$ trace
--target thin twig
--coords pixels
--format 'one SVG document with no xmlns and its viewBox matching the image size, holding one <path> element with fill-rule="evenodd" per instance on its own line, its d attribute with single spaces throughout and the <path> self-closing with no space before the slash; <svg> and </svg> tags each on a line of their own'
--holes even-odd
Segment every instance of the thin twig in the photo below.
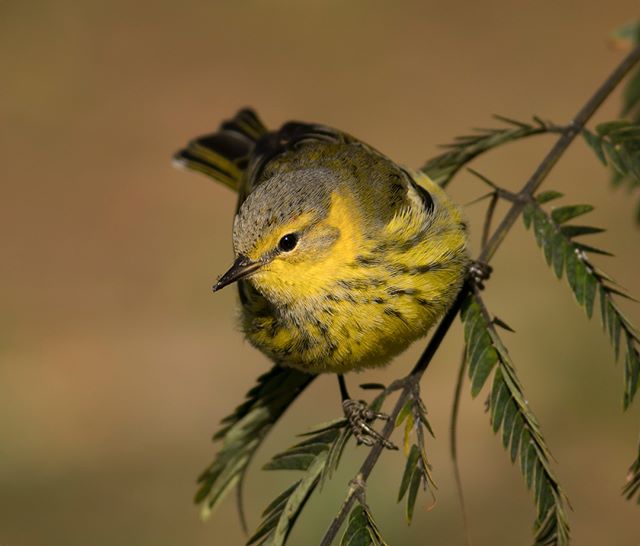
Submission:
<svg viewBox="0 0 640 546">
<path fill-rule="evenodd" d="M 506 235 L 521 213 L 526 205 L 526 198 L 531 198 L 572 142 L 585 126 L 590 119 L 606 99 L 625 76 L 640 59 L 640 45 L 632 50 L 576 115 L 571 123 L 555 144 L 519 193 L 523 200 L 513 204 L 492 236 L 481 252 L 478 260 L 482 262 L 488 262 L 495 253 Z"/>
<path fill-rule="evenodd" d="M 483 248 L 486 246 L 490 231 L 491 224 L 497 203 L 498 199 L 498 193 L 494 193 L 489 204 L 485 218 L 485 222 L 483 228 L 482 240 L 481 245 Z"/>
<path fill-rule="evenodd" d="M 637 46 L 619 65 L 581 109 L 517 195 L 522 199 L 513 203 L 493 235 L 482 249 L 478 261 L 488 263 L 523 210 L 527 200 L 531 198 L 560 158 L 596 111 L 629 71 L 640 59 L 640 46 Z M 381 434 L 386 440 L 390 437 L 395 427 L 396 418 L 410 395 L 414 383 L 419 382 L 461 308 L 463 302 L 469 292 L 471 284 L 467 281 L 452 306 L 443 318 L 422 355 L 408 376 L 394 408 Z M 331 545 L 357 498 L 351 490 L 340 510 L 331 523 L 321 542 L 321 546 Z M 382 443 L 378 442 L 370 450 L 357 475 L 364 487 L 383 449 Z"/>
</svg>

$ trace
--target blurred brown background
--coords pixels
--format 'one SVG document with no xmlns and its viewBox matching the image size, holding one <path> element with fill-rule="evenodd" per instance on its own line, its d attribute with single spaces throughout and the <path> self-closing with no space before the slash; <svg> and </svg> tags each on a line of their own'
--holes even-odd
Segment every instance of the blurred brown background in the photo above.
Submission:
<svg viewBox="0 0 640 546">
<path fill-rule="evenodd" d="M 204 525 L 191 501 L 196 477 L 214 455 L 210 434 L 269 363 L 234 330 L 234 291 L 211 295 L 210 285 L 231 261 L 230 230 L 235 196 L 205 178 L 173 170 L 169 156 L 192 136 L 211 130 L 243 105 L 253 105 L 272 127 L 292 118 L 326 123 L 352 132 L 404 164 L 416 165 L 437 152 L 436 146 L 473 127 L 494 125 L 492 112 L 527 120 L 533 114 L 565 123 L 622 57 L 607 44 L 608 31 L 638 15 L 638 0 L 598 1 L 478 2 L 171 2 L 1 2 L 0 13 L 2 214 L 0 220 L 0 545 L 176 545 L 241 544 L 243 539 L 231 499 Z M 589 324 L 567 290 L 548 270 L 532 238 L 519 223 L 500 250 L 486 295 L 492 310 L 519 332 L 505 337 L 557 462 L 554 467 L 573 504 L 572 524 L 576 545 L 639 545 L 640 511 L 618 494 L 637 447 L 639 411 L 621 412 L 621 364 L 613 365 L 611 351 L 596 319 Z M 395 498 L 403 464 L 398 454 L 386 454 L 372 477 L 368 499 L 390 544 L 462 545 L 462 527 L 448 455 L 447 425 L 461 339 L 457 327 L 424 379 L 424 394 L 437 435 L 430 452 L 439 489 L 435 508 L 427 513 L 428 499 L 421 497 L 415 523 L 407 530 Z M 461 419 L 461 463 L 474 545 L 527 544 L 534 513 L 529 493 L 489 427 L 482 396 L 471 402 L 466 388 Z M 615 259 L 595 260 L 638 297 L 640 232 L 631 222 L 636 200 L 608 186 L 608 174 L 579 141 L 554 172 L 546 187 L 567 192 L 566 203 L 590 202 L 598 208 L 586 221 L 609 229 L 591 241 L 617 254 Z M 336 379 L 323 376 L 293 409 L 260 453 L 246 489 L 251 525 L 265 505 L 296 476 L 256 470 L 276 450 L 292 443 L 294 434 L 339 414 Z M 333 516 L 365 449 L 349 449 L 341 472 L 323 492 L 313 498 L 291 537 L 291 544 L 314 544 Z M 484 174 L 511 188 L 519 187 L 552 143 L 543 138 L 509 147 L 475 164 Z M 416 345 L 385 371 L 349 378 L 350 383 L 390 380 L 407 370 L 421 348 Z M 466 173 L 450 189 L 458 202 L 467 204 L 486 189 Z M 616 116 L 620 97 L 616 94 L 597 117 L 602 120 Z M 473 205 L 467 212 L 477 235 L 484 205 Z M 623 307 L 638 324 L 640 307 L 624 303 Z"/>
</svg>

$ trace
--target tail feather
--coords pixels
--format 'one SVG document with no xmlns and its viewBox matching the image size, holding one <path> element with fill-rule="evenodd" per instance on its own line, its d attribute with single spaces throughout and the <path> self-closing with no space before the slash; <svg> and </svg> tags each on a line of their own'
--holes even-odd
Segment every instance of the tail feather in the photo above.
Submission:
<svg viewBox="0 0 640 546">
<path fill-rule="evenodd" d="M 207 175 L 237 191 L 250 156 L 258 140 L 267 133 L 267 129 L 252 109 L 246 108 L 237 113 L 233 118 L 222 123 L 217 132 L 198 137 L 190 142 L 186 147 L 175 154 L 174 159 L 175 164 Z"/>
</svg>

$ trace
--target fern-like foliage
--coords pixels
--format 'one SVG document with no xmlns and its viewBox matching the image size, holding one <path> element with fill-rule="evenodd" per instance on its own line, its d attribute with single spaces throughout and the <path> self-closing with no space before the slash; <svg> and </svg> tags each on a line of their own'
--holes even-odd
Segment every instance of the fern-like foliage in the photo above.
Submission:
<svg viewBox="0 0 640 546">
<path fill-rule="evenodd" d="M 627 478 L 627 482 L 623 488 L 623 494 L 628 500 L 632 500 L 634 496 L 637 496 L 637 503 L 640 504 L 640 445 L 638 448 L 638 454 L 636 459 L 632 465 L 630 466 Z"/>
<path fill-rule="evenodd" d="M 437 183 L 445 187 L 457 172 L 464 166 L 478 156 L 502 145 L 534 135 L 560 131 L 561 129 L 536 117 L 533 118 L 533 123 L 525 123 L 508 118 L 496 115 L 495 118 L 505 123 L 506 127 L 491 129 L 477 129 L 475 134 L 456 137 L 454 142 L 443 146 L 447 151 L 427 161 L 420 170 L 424 172 Z"/>
<path fill-rule="evenodd" d="M 610 165 L 613 172 L 613 182 L 616 187 L 623 184 L 632 192 L 639 192 L 640 188 L 640 66 L 631 73 L 623 90 L 623 98 L 620 114 L 621 120 L 602 124 L 596 127 L 596 134 L 584 130 L 583 135 L 588 143 L 602 162 Z M 640 45 L 640 19 L 620 27 L 612 34 L 615 41 L 628 48 Z M 640 224 L 640 199 L 636 208 L 636 221 Z"/>
<path fill-rule="evenodd" d="M 384 540 L 376 524 L 368 507 L 364 504 L 358 502 L 352 510 L 349 516 L 347 527 L 341 541 L 340 546 L 388 546 Z"/>
<path fill-rule="evenodd" d="M 523 218 L 527 228 L 532 227 L 538 244 L 543 250 L 547 262 L 554 270 L 559 279 L 564 274 L 577 301 L 585 310 L 588 317 L 592 315 L 597 294 L 600 301 L 601 316 L 603 327 L 608 334 L 617 361 L 620 351 L 624 352 L 624 392 L 623 403 L 625 409 L 630 405 L 637 391 L 640 374 L 640 334 L 622 313 L 614 301 L 614 296 L 629 297 L 620 290 L 606 274 L 594 266 L 587 257 L 587 253 L 608 254 L 598 248 L 575 241 L 575 237 L 601 232 L 601 229 L 589 226 L 567 224 L 568 221 L 591 211 L 592 207 L 588 205 L 563 206 L 555 209 L 548 213 L 540 205 L 562 195 L 556 192 L 546 192 L 539 195 L 536 200 L 525 207 Z"/>
<path fill-rule="evenodd" d="M 640 187 L 640 121 L 617 120 L 597 125 L 595 133 L 583 129 L 583 135 L 586 141 L 603 164 L 610 165 L 614 173 L 613 178 L 614 185 L 626 183 L 631 191 L 637 191 Z M 636 220 L 640 223 L 640 202 L 636 214 Z"/>
<path fill-rule="evenodd" d="M 214 510 L 234 486 L 238 486 L 239 498 L 243 479 L 251 460 L 267 434 L 289 406 L 315 377 L 292 369 L 274 366 L 270 371 L 258 378 L 257 383 L 246 395 L 246 401 L 236 408 L 234 412 L 222 420 L 222 428 L 215 433 L 214 440 L 223 440 L 222 447 L 209 467 L 203 472 L 198 481 L 200 485 L 194 501 L 203 504 L 202 514 L 205 518 Z M 241 501 L 239 505 L 241 517 L 244 523 Z"/>
<path fill-rule="evenodd" d="M 628 177 L 636 186 L 640 185 L 640 124 L 625 120 L 616 120 L 597 125 L 594 133 L 586 129 L 582 131 L 586 141 L 604 165 L 610 164 L 618 174 L 618 181 Z"/>
<path fill-rule="evenodd" d="M 284 545 L 295 522 L 306 502 L 319 483 L 337 467 L 343 449 L 350 434 L 350 430 L 345 419 L 340 419 L 305 434 L 306 439 L 274 457 L 263 469 L 268 470 L 295 470 L 304 472 L 303 477 L 287 489 L 273 501 L 269 505 L 262 514 L 263 520 L 247 544 L 261 546 L 279 546 Z"/>
<path fill-rule="evenodd" d="M 396 428 L 404 424 L 404 438 L 403 445 L 407 458 L 398 496 L 398 503 L 406 496 L 405 513 L 407 523 L 411 524 L 418 492 L 421 488 L 433 495 L 433 491 L 436 487 L 431 472 L 431 466 L 427 460 L 425 441 L 425 430 L 433 436 L 433 432 L 427 418 L 427 413 L 418 391 L 415 391 L 396 417 Z M 415 443 L 411 443 L 412 433 L 415 433 Z"/>
<path fill-rule="evenodd" d="M 502 441 L 505 448 L 510 454 L 512 462 L 519 458 L 521 470 L 528 488 L 533 490 L 537 512 L 535 524 L 535 545 L 565 545 L 569 543 L 570 532 L 565 508 L 567 501 L 550 467 L 550 455 L 536 419 L 525 398 L 513 364 L 480 297 L 473 293 L 465 301 L 461 315 L 464 323 L 466 354 L 472 395 L 477 396 L 493 371 L 493 381 L 488 402 L 492 427 L 495 432 L 502 430 Z"/>
</svg>

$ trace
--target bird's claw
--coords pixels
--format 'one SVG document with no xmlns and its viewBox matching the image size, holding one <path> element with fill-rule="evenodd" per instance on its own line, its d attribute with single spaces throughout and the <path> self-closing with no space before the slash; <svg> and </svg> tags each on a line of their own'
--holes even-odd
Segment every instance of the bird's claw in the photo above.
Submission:
<svg viewBox="0 0 640 546">
<path fill-rule="evenodd" d="M 469 279 L 480 289 L 484 289 L 484 281 L 488 280 L 491 274 L 493 269 L 488 263 L 479 261 L 473 261 L 470 266 L 468 272 Z"/>
<path fill-rule="evenodd" d="M 376 443 L 380 443 L 387 449 L 395 450 L 399 449 L 393 443 L 386 439 L 378 432 L 370 426 L 370 422 L 376 419 L 383 420 L 390 420 L 387 414 L 376 412 L 370 409 L 365 402 L 361 400 L 345 399 L 342 404 L 344 413 L 352 432 L 356 439 L 357 444 L 362 444 L 368 446 L 372 446 Z"/>
</svg>

